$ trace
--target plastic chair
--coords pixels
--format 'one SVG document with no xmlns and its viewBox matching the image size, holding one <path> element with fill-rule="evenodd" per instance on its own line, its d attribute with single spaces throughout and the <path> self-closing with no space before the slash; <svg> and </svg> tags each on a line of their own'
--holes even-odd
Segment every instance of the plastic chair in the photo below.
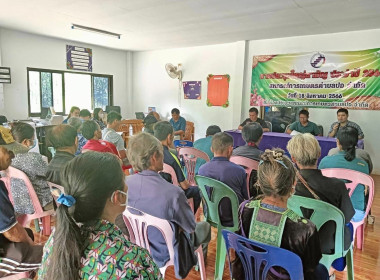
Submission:
<svg viewBox="0 0 380 280">
<path fill-rule="evenodd" d="M 265 244 L 249 239 L 224 229 L 222 232 L 228 253 L 231 248 L 234 249 L 243 265 L 246 280 L 257 279 L 265 280 L 271 267 L 278 266 L 284 268 L 288 273 L 291 280 L 304 280 L 302 262 L 299 256 L 292 252 L 284 249 Z M 231 258 L 229 253 L 228 257 L 230 268 L 230 274 L 232 280 Z M 262 277 L 260 277 L 260 273 L 262 270 Z M 252 268 L 254 264 L 254 271 Z"/>
<path fill-rule="evenodd" d="M 130 236 L 133 236 L 134 242 L 137 245 L 147 249 L 150 253 L 150 248 L 148 236 L 148 227 L 151 226 L 157 228 L 161 233 L 165 240 L 168 250 L 170 258 L 168 262 L 164 266 L 160 268 L 161 273 L 164 279 L 167 267 L 174 265 L 174 247 L 173 249 L 174 234 L 173 230 L 170 224 L 167 220 L 162 219 L 152 216 L 132 207 L 127 207 L 123 213 L 123 219 L 128 229 Z M 201 277 L 202 280 L 206 280 L 206 271 L 204 261 L 202 246 L 198 246 L 200 247 L 195 250 L 196 255 L 197 254 Z M 131 213 L 129 209 L 136 211 L 141 214 Z"/>
<path fill-rule="evenodd" d="M 179 183 L 175 172 L 173 168 L 169 165 L 164 163 L 163 166 L 163 172 L 170 174 L 172 179 L 173 185 L 178 186 L 179 186 Z M 193 198 L 189 198 L 188 200 L 188 204 L 189 204 L 193 212 L 194 212 L 194 205 Z"/>
<path fill-rule="evenodd" d="M 186 140 L 191 140 L 189 141 L 194 142 L 194 123 L 189 121 L 186 121 L 186 127 L 184 137 L 183 139 Z"/>
<path fill-rule="evenodd" d="M 193 143 L 192 141 L 184 140 L 174 140 L 174 142 L 173 142 L 175 147 L 177 148 L 180 147 L 193 147 Z"/>
<path fill-rule="evenodd" d="M 20 273 L 14 274 L 6 276 L 7 277 L 2 277 L 1 280 L 15 280 L 27 278 L 28 280 L 30 276 L 29 272 L 22 272 Z"/>
<path fill-rule="evenodd" d="M 269 121 L 265 121 L 268 127 L 270 132 L 272 132 L 272 123 Z"/>
<path fill-rule="evenodd" d="M 335 259 L 347 256 L 346 263 L 347 261 L 347 275 L 350 280 L 354 279 L 353 252 L 352 244 L 348 250 L 344 250 L 344 235 L 345 219 L 343 213 L 339 209 L 332 205 L 323 201 L 299 196 L 293 195 L 288 201 L 288 208 L 292 209 L 296 213 L 300 216 L 303 217 L 302 209 L 309 209 L 314 211 L 310 218 L 310 219 L 316 226 L 318 231 L 326 222 L 331 221 L 335 222 L 336 226 L 335 237 L 335 243 L 334 254 L 323 254 L 320 263 L 324 265 L 329 271 L 332 263 Z"/>
<path fill-rule="evenodd" d="M 222 232 L 223 228 L 231 231 L 238 231 L 238 210 L 239 204 L 237 196 L 233 190 L 225 184 L 219 181 L 207 177 L 196 175 L 195 179 L 202 193 L 202 195 L 207 206 L 207 222 L 212 226 L 217 228 L 217 240 L 216 257 L 215 274 L 214 279 L 222 279 L 223 275 L 225 261 L 226 255 L 226 247 L 223 241 Z M 222 225 L 220 220 L 219 213 L 219 205 L 221 201 L 225 197 L 229 198 L 231 202 L 233 219 L 233 226 L 230 227 Z M 213 188 L 211 199 L 209 197 L 205 186 Z"/>
<path fill-rule="evenodd" d="M 349 189 L 349 195 L 351 196 L 358 184 L 360 184 L 368 186 L 369 193 L 367 205 L 365 212 L 364 211 L 356 210 L 356 213 L 351 222 L 353 225 L 354 231 L 354 235 L 353 239 L 355 242 L 355 237 L 357 232 L 357 240 L 356 244 L 358 249 L 362 250 L 364 242 L 364 222 L 366 217 L 367 217 L 372 205 L 374 196 L 374 190 L 375 186 L 372 177 L 366 174 L 356 171 L 348 169 L 338 168 L 328 168 L 321 170 L 323 175 L 329 177 L 334 177 L 345 180 L 346 188 Z"/>
<path fill-rule="evenodd" d="M 194 180 L 196 163 L 198 158 L 200 158 L 206 161 L 207 162 L 211 161 L 210 160 L 209 156 L 205 153 L 204 152 L 192 147 L 184 147 L 179 149 L 179 157 L 182 157 L 185 164 L 187 179 L 190 184 L 191 185 L 195 185 L 196 183 Z"/>
<path fill-rule="evenodd" d="M 6 177 L 0 179 L 4 181 L 4 182 L 8 190 L 10 200 L 13 204 L 13 199 L 11 189 L 11 178 L 17 178 L 23 180 L 28 190 L 29 195 L 31 199 L 35 212 L 32 214 L 24 214 L 17 217 L 18 222 L 24 227 L 29 226 L 31 220 L 42 218 L 43 230 L 43 235 L 50 235 L 51 231 L 50 216 L 56 212 L 53 210 L 44 211 L 40 203 L 36 193 L 29 179 L 25 173 L 11 166 L 5 171 Z"/>
<path fill-rule="evenodd" d="M 247 177 L 247 187 L 248 197 L 252 197 L 250 195 L 250 177 L 252 170 L 256 170 L 257 172 L 258 168 L 259 162 L 245 157 L 239 156 L 231 156 L 230 159 L 230 161 L 241 166 L 245 169 Z"/>
</svg>

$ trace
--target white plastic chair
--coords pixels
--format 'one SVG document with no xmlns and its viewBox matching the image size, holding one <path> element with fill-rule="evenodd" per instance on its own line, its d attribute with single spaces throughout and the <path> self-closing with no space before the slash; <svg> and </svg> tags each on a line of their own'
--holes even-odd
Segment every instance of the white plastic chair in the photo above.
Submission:
<svg viewBox="0 0 380 280">
<path fill-rule="evenodd" d="M 23 180 L 27 189 L 32 202 L 35 213 L 31 214 L 24 214 L 17 217 L 18 222 L 24 227 L 28 227 L 32 220 L 42 218 L 43 230 L 43 235 L 50 235 L 51 231 L 50 216 L 56 212 L 53 210 L 44 211 L 40 203 L 36 193 L 29 179 L 25 173 L 11 166 L 4 172 L 6 176 L 0 179 L 3 181 L 8 191 L 10 200 L 12 204 L 14 203 L 12 194 L 11 189 L 11 178 L 17 178 Z"/>
<path fill-rule="evenodd" d="M 173 230 L 170 224 L 167 220 L 162 219 L 152 216 L 141 211 L 131 207 L 127 207 L 123 213 L 123 218 L 125 223 L 127 227 L 132 241 L 134 238 L 134 243 L 141 247 L 146 248 L 150 253 L 150 249 L 148 237 L 148 227 L 152 226 L 158 229 L 161 233 L 165 240 L 168 250 L 170 259 L 164 266 L 160 268 L 161 273 L 164 279 L 165 275 L 166 269 L 170 266 L 174 265 L 174 250 L 173 246 L 174 234 Z M 206 273 L 203 254 L 202 245 L 194 251 L 197 254 L 201 277 L 202 280 L 206 280 Z M 134 214 L 129 211 L 130 209 L 142 214 Z"/>
</svg>

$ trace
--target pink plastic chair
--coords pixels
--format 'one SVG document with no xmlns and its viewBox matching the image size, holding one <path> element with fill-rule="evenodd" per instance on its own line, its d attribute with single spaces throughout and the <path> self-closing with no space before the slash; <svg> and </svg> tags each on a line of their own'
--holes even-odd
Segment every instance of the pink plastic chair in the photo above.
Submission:
<svg viewBox="0 0 380 280">
<path fill-rule="evenodd" d="M 178 186 L 179 186 L 179 183 L 175 172 L 173 168 L 169 165 L 164 163 L 163 166 L 163 172 L 165 172 L 171 175 L 172 179 L 173 185 Z M 194 205 L 193 198 L 189 198 L 188 200 L 188 204 L 189 204 L 193 212 L 194 212 Z"/>
<path fill-rule="evenodd" d="M 33 187 L 29 179 L 25 173 L 15 168 L 10 166 L 5 172 L 6 177 L 1 178 L 4 182 L 8 190 L 10 200 L 13 204 L 13 198 L 11 192 L 11 178 L 17 178 L 23 180 L 28 190 L 29 195 L 31 199 L 35 212 L 32 214 L 25 214 L 18 216 L 17 220 L 23 227 L 27 227 L 32 220 L 42 218 L 43 232 L 44 235 L 50 235 L 51 231 L 50 216 L 56 212 L 53 210 L 44 211 L 41 205 Z"/>
<path fill-rule="evenodd" d="M 29 279 L 30 275 L 29 276 L 29 272 L 23 272 L 21 273 L 14 274 L 4 277 L 2 277 L 1 280 L 17 280 L 26 278 Z"/>
<path fill-rule="evenodd" d="M 195 174 L 195 170 L 197 159 L 198 158 L 204 159 L 207 162 L 211 161 L 210 160 L 209 156 L 205 153 L 204 152 L 192 147 L 181 147 L 178 153 L 180 157 L 182 156 L 184 161 L 187 173 L 187 179 L 191 186 L 192 185 L 196 185 L 196 183 L 194 179 Z"/>
<path fill-rule="evenodd" d="M 248 196 L 251 197 L 250 194 L 250 188 L 249 190 L 250 182 L 250 177 L 252 170 L 258 170 L 258 168 L 259 162 L 245 157 L 239 156 L 231 156 L 230 159 L 230 161 L 241 166 L 245 169 L 247 177 L 247 188 Z"/>
<path fill-rule="evenodd" d="M 330 168 L 326 169 L 321 169 L 323 175 L 329 177 L 333 177 L 347 180 L 352 182 L 346 182 L 346 186 L 349 191 L 350 197 L 359 183 L 360 184 L 368 186 L 369 194 L 367 206 L 362 220 L 358 221 L 351 221 L 352 225 L 353 223 L 354 233 L 353 240 L 355 240 L 355 236 L 357 231 L 357 248 L 362 250 L 364 242 L 364 221 L 368 214 L 371 208 L 374 196 L 374 182 L 371 176 L 360 172 L 348 169 L 338 168 Z"/>
<path fill-rule="evenodd" d="M 165 240 L 169 253 L 170 258 L 168 262 L 164 266 L 160 268 L 161 273 L 164 279 L 167 267 L 174 265 L 174 250 L 173 245 L 174 233 L 170 223 L 166 220 L 158 218 L 142 212 L 136 209 L 127 206 L 123 214 L 123 218 L 126 225 L 129 231 L 130 236 L 133 236 L 134 243 L 141 247 L 146 248 L 150 253 L 150 249 L 148 237 L 148 227 L 152 226 L 158 229 L 161 233 Z M 195 252 L 197 254 L 201 277 L 202 280 L 206 280 L 206 273 L 203 254 L 202 246 L 199 246 Z M 129 211 L 130 209 L 142 214 L 134 214 Z"/>
</svg>

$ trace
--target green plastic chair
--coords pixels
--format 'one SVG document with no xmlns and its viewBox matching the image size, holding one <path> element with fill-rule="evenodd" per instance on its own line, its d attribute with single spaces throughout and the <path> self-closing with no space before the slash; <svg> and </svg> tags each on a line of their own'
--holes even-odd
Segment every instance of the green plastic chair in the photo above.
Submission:
<svg viewBox="0 0 380 280">
<path fill-rule="evenodd" d="M 225 229 L 234 232 L 238 230 L 238 210 L 239 204 L 237 196 L 231 188 L 225 184 L 219 181 L 207 177 L 196 175 L 195 179 L 205 201 L 207 206 L 207 210 L 206 217 L 208 223 L 213 227 L 217 228 L 217 242 L 216 257 L 215 272 L 214 279 L 222 279 L 223 275 L 226 256 L 226 246 L 224 242 L 222 234 L 222 230 Z M 221 225 L 218 208 L 220 201 L 225 197 L 229 198 L 231 202 L 233 218 L 233 227 L 228 227 Z M 210 199 L 205 187 L 207 186 L 213 188 L 212 196 Z"/>
<path fill-rule="evenodd" d="M 336 226 L 335 239 L 335 245 L 334 254 L 323 254 L 320 263 L 322 264 L 329 270 L 333 261 L 338 258 L 346 256 L 347 266 L 347 274 L 349 280 L 354 280 L 353 252 L 352 243 L 348 250 L 344 250 L 344 235 L 345 219 L 343 213 L 339 209 L 332 205 L 323 201 L 299 196 L 293 195 L 288 201 L 288 207 L 300 216 L 304 216 L 303 215 L 301 208 L 310 209 L 314 211 L 310 218 L 310 219 L 316 226 L 318 231 L 322 226 L 322 225 L 331 220 L 335 222 Z"/>
</svg>

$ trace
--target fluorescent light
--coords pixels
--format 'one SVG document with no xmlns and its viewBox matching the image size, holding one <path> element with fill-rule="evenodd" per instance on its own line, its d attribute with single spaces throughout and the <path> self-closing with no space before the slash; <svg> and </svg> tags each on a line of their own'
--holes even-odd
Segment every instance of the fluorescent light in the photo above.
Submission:
<svg viewBox="0 0 380 280">
<path fill-rule="evenodd" d="M 118 38 L 119 40 L 121 36 L 121 34 L 119 34 L 107 31 L 94 28 L 80 25 L 76 24 L 72 24 L 71 28 L 74 29 L 84 30 L 85 31 L 97 33 L 104 35 L 106 35 Z"/>
</svg>

